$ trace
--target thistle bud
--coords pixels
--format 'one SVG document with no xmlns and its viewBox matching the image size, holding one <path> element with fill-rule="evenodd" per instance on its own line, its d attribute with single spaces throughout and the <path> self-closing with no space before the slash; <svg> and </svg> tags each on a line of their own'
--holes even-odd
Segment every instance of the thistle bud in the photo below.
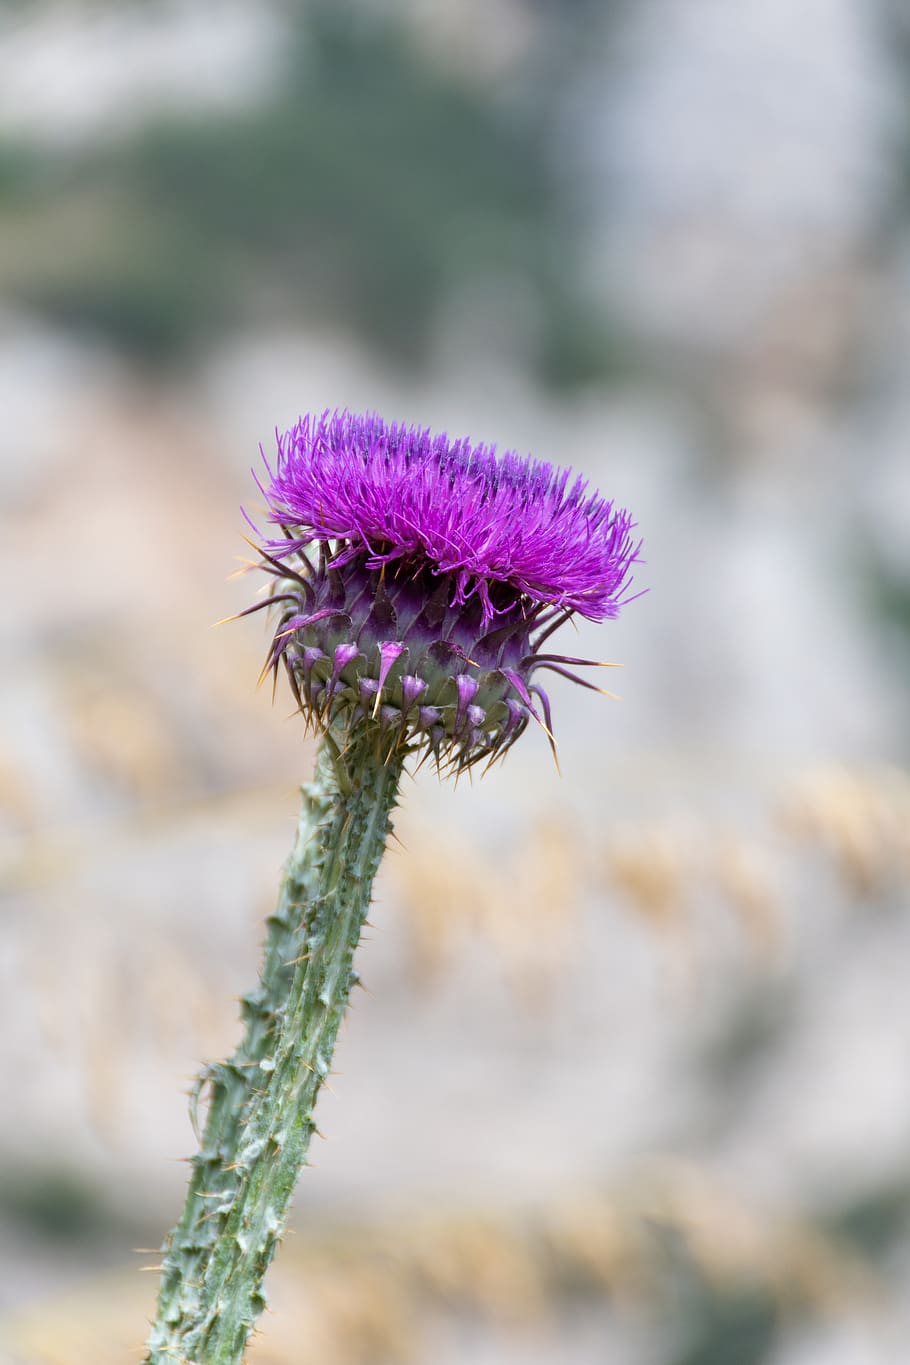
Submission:
<svg viewBox="0 0 910 1365">
<path fill-rule="evenodd" d="M 630 514 L 588 490 L 586 482 L 552 466 L 423 430 L 343 412 L 305 417 L 278 441 L 277 466 L 259 486 L 279 535 L 263 538 L 261 567 L 274 579 L 271 595 L 250 610 L 274 605 L 279 615 L 264 671 L 284 668 L 301 712 L 319 730 L 342 720 L 353 726 L 372 726 L 390 748 L 427 752 L 459 771 L 486 757 L 502 756 L 535 718 L 553 739 L 548 696 L 534 675 L 548 668 L 588 687 L 568 666 L 591 662 L 541 652 L 552 632 L 577 613 L 595 621 L 614 617 L 628 596 L 639 548 Z"/>
</svg>

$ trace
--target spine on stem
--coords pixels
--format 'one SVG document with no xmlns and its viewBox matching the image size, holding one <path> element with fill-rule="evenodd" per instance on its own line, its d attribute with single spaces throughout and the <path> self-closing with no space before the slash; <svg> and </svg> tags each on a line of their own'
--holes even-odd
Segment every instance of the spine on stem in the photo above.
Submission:
<svg viewBox="0 0 910 1365">
<path fill-rule="evenodd" d="M 258 988 L 243 999 L 244 1039 L 230 1060 L 207 1067 L 194 1087 L 193 1105 L 207 1091 L 208 1107 L 199 1151 L 194 1157 L 183 1216 L 167 1240 L 157 1315 L 149 1340 L 147 1365 L 237 1365 L 265 1301 L 263 1279 L 285 1226 L 290 1200 L 315 1127 L 313 1113 L 320 1088 L 329 1071 L 339 1026 L 354 982 L 353 957 L 369 906 L 373 881 L 386 844 L 401 773 L 401 759 L 380 742 L 371 726 L 352 735 L 339 728 L 323 734 L 314 781 L 305 787 L 295 843 L 285 870 L 277 907 L 269 920 L 264 963 Z"/>
</svg>

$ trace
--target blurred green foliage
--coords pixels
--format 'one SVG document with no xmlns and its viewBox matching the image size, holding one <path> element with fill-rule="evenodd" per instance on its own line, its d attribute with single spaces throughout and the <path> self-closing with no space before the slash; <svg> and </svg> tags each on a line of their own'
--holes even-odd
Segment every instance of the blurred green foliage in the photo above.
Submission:
<svg viewBox="0 0 910 1365">
<path fill-rule="evenodd" d="M 0 1216 L 47 1237 L 62 1241 L 86 1242 L 100 1235 L 119 1219 L 106 1208 L 99 1192 L 83 1174 L 71 1168 L 62 1166 L 38 1169 L 16 1169 L 0 1181 Z"/>
<path fill-rule="evenodd" d="M 578 216 L 556 181 L 548 139 L 554 72 L 530 98 L 501 99 L 486 85 L 443 72 L 416 49 L 405 28 L 391 21 L 351 23 L 351 15 L 319 6 L 297 15 L 283 65 L 263 102 L 217 115 L 173 115 L 68 158 L 0 146 L 0 225 L 8 248 L 0 288 L 59 322 L 94 331 L 142 361 L 166 361 L 232 327 L 263 315 L 312 325 L 340 322 L 401 363 L 420 364 L 437 319 L 465 281 L 505 280 L 505 296 L 529 299 L 535 334 L 529 348 L 543 380 L 565 385 L 604 376 L 617 364 L 617 351 L 603 319 L 587 300 L 578 265 Z M 521 330 L 526 308 L 504 324 Z"/>
<path fill-rule="evenodd" d="M 852 1196 L 821 1218 L 820 1225 L 826 1233 L 852 1245 L 855 1249 L 872 1260 L 884 1259 L 897 1247 L 906 1248 L 910 1242 L 910 1173 L 903 1172 L 893 1179 L 884 1179 L 867 1190 Z"/>
<path fill-rule="evenodd" d="M 778 1344 L 779 1309 L 772 1293 L 764 1286 L 723 1293 L 703 1282 L 691 1292 L 673 1328 L 677 1343 L 666 1356 L 667 1365 L 759 1365 L 768 1360 Z"/>
</svg>

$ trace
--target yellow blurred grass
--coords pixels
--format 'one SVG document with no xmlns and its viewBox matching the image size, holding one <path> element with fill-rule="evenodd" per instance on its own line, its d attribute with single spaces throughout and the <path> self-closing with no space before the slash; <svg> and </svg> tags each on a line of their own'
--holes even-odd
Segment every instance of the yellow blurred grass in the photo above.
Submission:
<svg viewBox="0 0 910 1365">
<path fill-rule="evenodd" d="M 433 1314 L 463 1314 L 495 1322 L 503 1329 L 524 1333 L 556 1311 L 565 1293 L 608 1297 L 618 1312 L 634 1313 L 659 1306 L 666 1292 L 666 1253 L 654 1230 L 673 1228 L 694 1268 L 721 1292 L 759 1286 L 784 1308 L 837 1314 L 847 1302 L 870 1314 L 878 1314 L 876 1287 L 868 1270 L 844 1251 L 792 1219 L 750 1208 L 693 1167 L 674 1162 L 637 1172 L 618 1195 L 590 1189 L 556 1204 L 519 1213 L 472 1212 L 401 1217 L 382 1225 L 337 1228 L 286 1239 L 269 1276 L 270 1306 L 250 1350 L 251 1365 L 366 1365 L 370 1362 L 423 1360 L 428 1324 Z M 78 1291 L 35 1304 L 0 1320 L 0 1339 L 21 1365 L 104 1365 L 141 1359 L 143 1325 L 152 1310 L 157 1278 L 155 1270 L 96 1277 Z"/>
<path fill-rule="evenodd" d="M 386 860 L 383 901 L 405 930 L 406 969 L 413 989 L 431 989 L 441 974 L 454 970 L 465 951 L 481 948 L 499 968 L 517 1003 L 543 1008 L 582 946 L 584 913 L 621 910 L 631 914 L 666 948 L 690 985 L 701 967 L 694 954 L 700 935 L 714 943 L 718 926 L 726 923 L 728 940 L 758 969 L 775 970 L 791 945 L 800 912 L 800 880 L 807 856 L 826 859 L 839 893 L 849 907 L 910 883 L 910 776 L 898 770 L 818 769 L 795 778 L 768 808 L 764 825 L 748 831 L 692 814 L 616 824 L 598 841 L 551 813 L 542 812 L 520 841 L 494 854 L 472 845 L 465 835 L 401 818 L 408 852 Z M 6 847 L 8 884 L 35 903 L 30 913 L 13 921 L 25 984 L 48 1042 L 77 1047 L 85 1068 L 85 1092 L 98 1127 L 111 1138 L 117 1131 L 116 1111 L 132 1049 L 153 1040 L 162 1057 L 211 1057 L 234 1036 L 236 1009 L 220 971 L 197 959 L 172 922 L 144 921 L 142 972 L 133 970 L 134 933 L 124 918 L 120 887 L 116 904 L 88 906 L 90 923 L 109 926 L 104 933 L 79 933 L 79 867 L 90 885 L 93 864 L 179 833 L 213 824 L 239 839 L 259 836 L 280 818 L 288 793 L 266 788 L 187 799 L 170 807 L 149 805 L 71 832 L 23 833 Z M 263 884 L 261 902 L 250 906 L 251 935 L 268 907 L 271 889 Z M 71 1009 L 74 989 L 80 1002 L 76 1016 Z"/>
</svg>

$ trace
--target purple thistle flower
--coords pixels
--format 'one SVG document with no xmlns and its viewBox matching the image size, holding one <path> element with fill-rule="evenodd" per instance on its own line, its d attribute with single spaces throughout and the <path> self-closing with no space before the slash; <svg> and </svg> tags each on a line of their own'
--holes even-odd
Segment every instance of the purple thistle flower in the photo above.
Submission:
<svg viewBox="0 0 910 1365">
<path fill-rule="evenodd" d="M 548 668 L 590 688 L 567 667 L 591 661 L 540 653 L 545 639 L 576 612 L 595 621 L 615 617 L 626 600 L 641 546 L 632 538 L 633 520 L 569 472 L 509 452 L 497 458 L 494 448 L 399 424 L 386 425 L 376 414 L 306 416 L 279 440 L 277 464 L 262 492 L 281 537 L 263 539 L 262 566 L 278 583 L 272 595 L 248 610 L 276 604 L 282 611 L 265 670 L 284 664 L 300 708 L 320 729 L 344 714 L 376 726 L 391 742 L 444 755 L 459 769 L 508 749 L 533 716 L 551 733 L 549 700 L 533 674 Z"/>
</svg>

